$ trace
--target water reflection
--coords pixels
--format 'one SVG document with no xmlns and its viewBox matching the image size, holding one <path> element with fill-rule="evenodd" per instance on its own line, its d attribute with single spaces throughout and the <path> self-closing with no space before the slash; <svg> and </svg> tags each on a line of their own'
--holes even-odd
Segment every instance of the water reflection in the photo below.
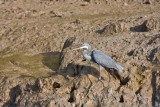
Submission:
<svg viewBox="0 0 160 107">
<path fill-rule="evenodd" d="M 26 55 L 21 53 L 17 54 L 7 55 L 3 57 L 0 56 L 0 75 L 3 77 L 31 77 L 35 78 L 40 77 L 45 77 L 49 76 L 49 73 L 47 72 L 53 72 L 57 70 L 59 66 L 59 52 L 49 52 L 45 53 L 42 53 L 34 55 Z"/>
<path fill-rule="evenodd" d="M 54 71 L 56 71 L 59 67 L 59 56 L 60 52 L 48 52 L 46 53 L 41 53 L 42 57 L 43 55 L 42 63 L 50 69 Z"/>
</svg>

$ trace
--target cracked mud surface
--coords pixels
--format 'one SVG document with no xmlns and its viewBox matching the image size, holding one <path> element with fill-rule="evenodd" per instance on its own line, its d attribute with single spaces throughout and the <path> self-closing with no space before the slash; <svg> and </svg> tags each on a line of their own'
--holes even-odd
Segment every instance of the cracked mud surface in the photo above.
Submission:
<svg viewBox="0 0 160 107">
<path fill-rule="evenodd" d="M 114 106 L 127 107 L 131 106 L 135 107 L 139 106 L 143 107 L 160 106 L 160 40 L 160 0 L 118 0 L 114 1 L 110 0 L 74 0 L 70 1 L 62 0 L 39 0 L 35 1 L 31 0 L 0 0 L 0 106 L 7 107 L 40 107 L 44 106 L 51 107 L 98 107 L 107 107 Z M 102 70 L 102 81 L 96 81 L 99 74 L 97 65 L 91 62 L 83 62 L 82 60 L 81 51 L 72 51 L 71 49 L 83 44 L 84 42 L 88 42 L 92 47 L 92 48 L 101 50 L 111 56 L 114 60 L 125 68 L 124 72 L 120 74 L 126 83 L 122 85 L 119 80 L 110 74 L 110 70 Z M 68 45 L 63 43 L 72 36 L 73 43 L 67 46 Z"/>
</svg>

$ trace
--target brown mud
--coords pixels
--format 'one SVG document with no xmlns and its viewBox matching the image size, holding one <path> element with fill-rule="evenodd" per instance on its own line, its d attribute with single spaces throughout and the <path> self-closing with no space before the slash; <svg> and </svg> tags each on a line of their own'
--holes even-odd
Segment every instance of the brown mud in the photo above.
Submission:
<svg viewBox="0 0 160 107">
<path fill-rule="evenodd" d="M 24 0 L 0 0 L 0 106 L 5 107 L 72 107 L 118 107 L 138 107 L 136 106 L 145 107 L 156 107 L 160 106 L 160 22 L 160 0 L 74 0 Z M 103 80 L 97 82 L 97 78 L 99 74 L 97 65 L 91 62 L 83 62 L 82 60 L 81 51 L 72 51 L 71 49 L 83 44 L 84 42 L 88 42 L 92 47 L 94 49 L 98 49 L 103 51 L 112 57 L 114 60 L 125 68 L 124 72 L 120 74 L 126 83 L 122 84 L 118 79 L 111 75 L 109 70 L 103 70 L 102 73 Z M 75 38 L 72 45 L 63 50 L 64 42 L 71 37 Z"/>
</svg>

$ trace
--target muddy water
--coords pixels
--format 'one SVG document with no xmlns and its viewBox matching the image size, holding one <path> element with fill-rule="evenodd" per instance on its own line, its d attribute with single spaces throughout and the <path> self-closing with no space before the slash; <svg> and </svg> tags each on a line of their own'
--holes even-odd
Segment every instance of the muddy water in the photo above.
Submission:
<svg viewBox="0 0 160 107">
<path fill-rule="evenodd" d="M 21 77 L 32 77 L 36 78 L 41 77 L 45 77 L 49 76 L 58 69 L 58 59 L 59 53 L 57 52 L 50 52 L 48 53 L 44 53 L 33 55 L 17 54 L 4 56 L 0 56 L 0 77 L 14 77 L 12 76 Z"/>
</svg>

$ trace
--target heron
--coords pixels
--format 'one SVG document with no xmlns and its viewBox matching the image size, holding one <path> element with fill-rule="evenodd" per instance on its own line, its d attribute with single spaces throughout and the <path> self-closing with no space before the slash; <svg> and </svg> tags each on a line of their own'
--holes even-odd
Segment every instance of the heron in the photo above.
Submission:
<svg viewBox="0 0 160 107">
<path fill-rule="evenodd" d="M 92 52 L 91 47 L 88 43 L 84 43 L 83 45 L 78 48 L 73 49 L 73 50 L 84 49 L 85 49 L 82 54 L 83 54 L 84 59 L 87 61 L 91 61 L 97 64 L 98 64 L 99 68 L 100 76 L 99 74 L 98 80 L 101 80 L 101 70 L 104 68 L 115 69 L 118 73 L 123 72 L 124 68 L 120 65 L 115 62 L 110 56 L 99 50 L 93 50 Z"/>
</svg>

